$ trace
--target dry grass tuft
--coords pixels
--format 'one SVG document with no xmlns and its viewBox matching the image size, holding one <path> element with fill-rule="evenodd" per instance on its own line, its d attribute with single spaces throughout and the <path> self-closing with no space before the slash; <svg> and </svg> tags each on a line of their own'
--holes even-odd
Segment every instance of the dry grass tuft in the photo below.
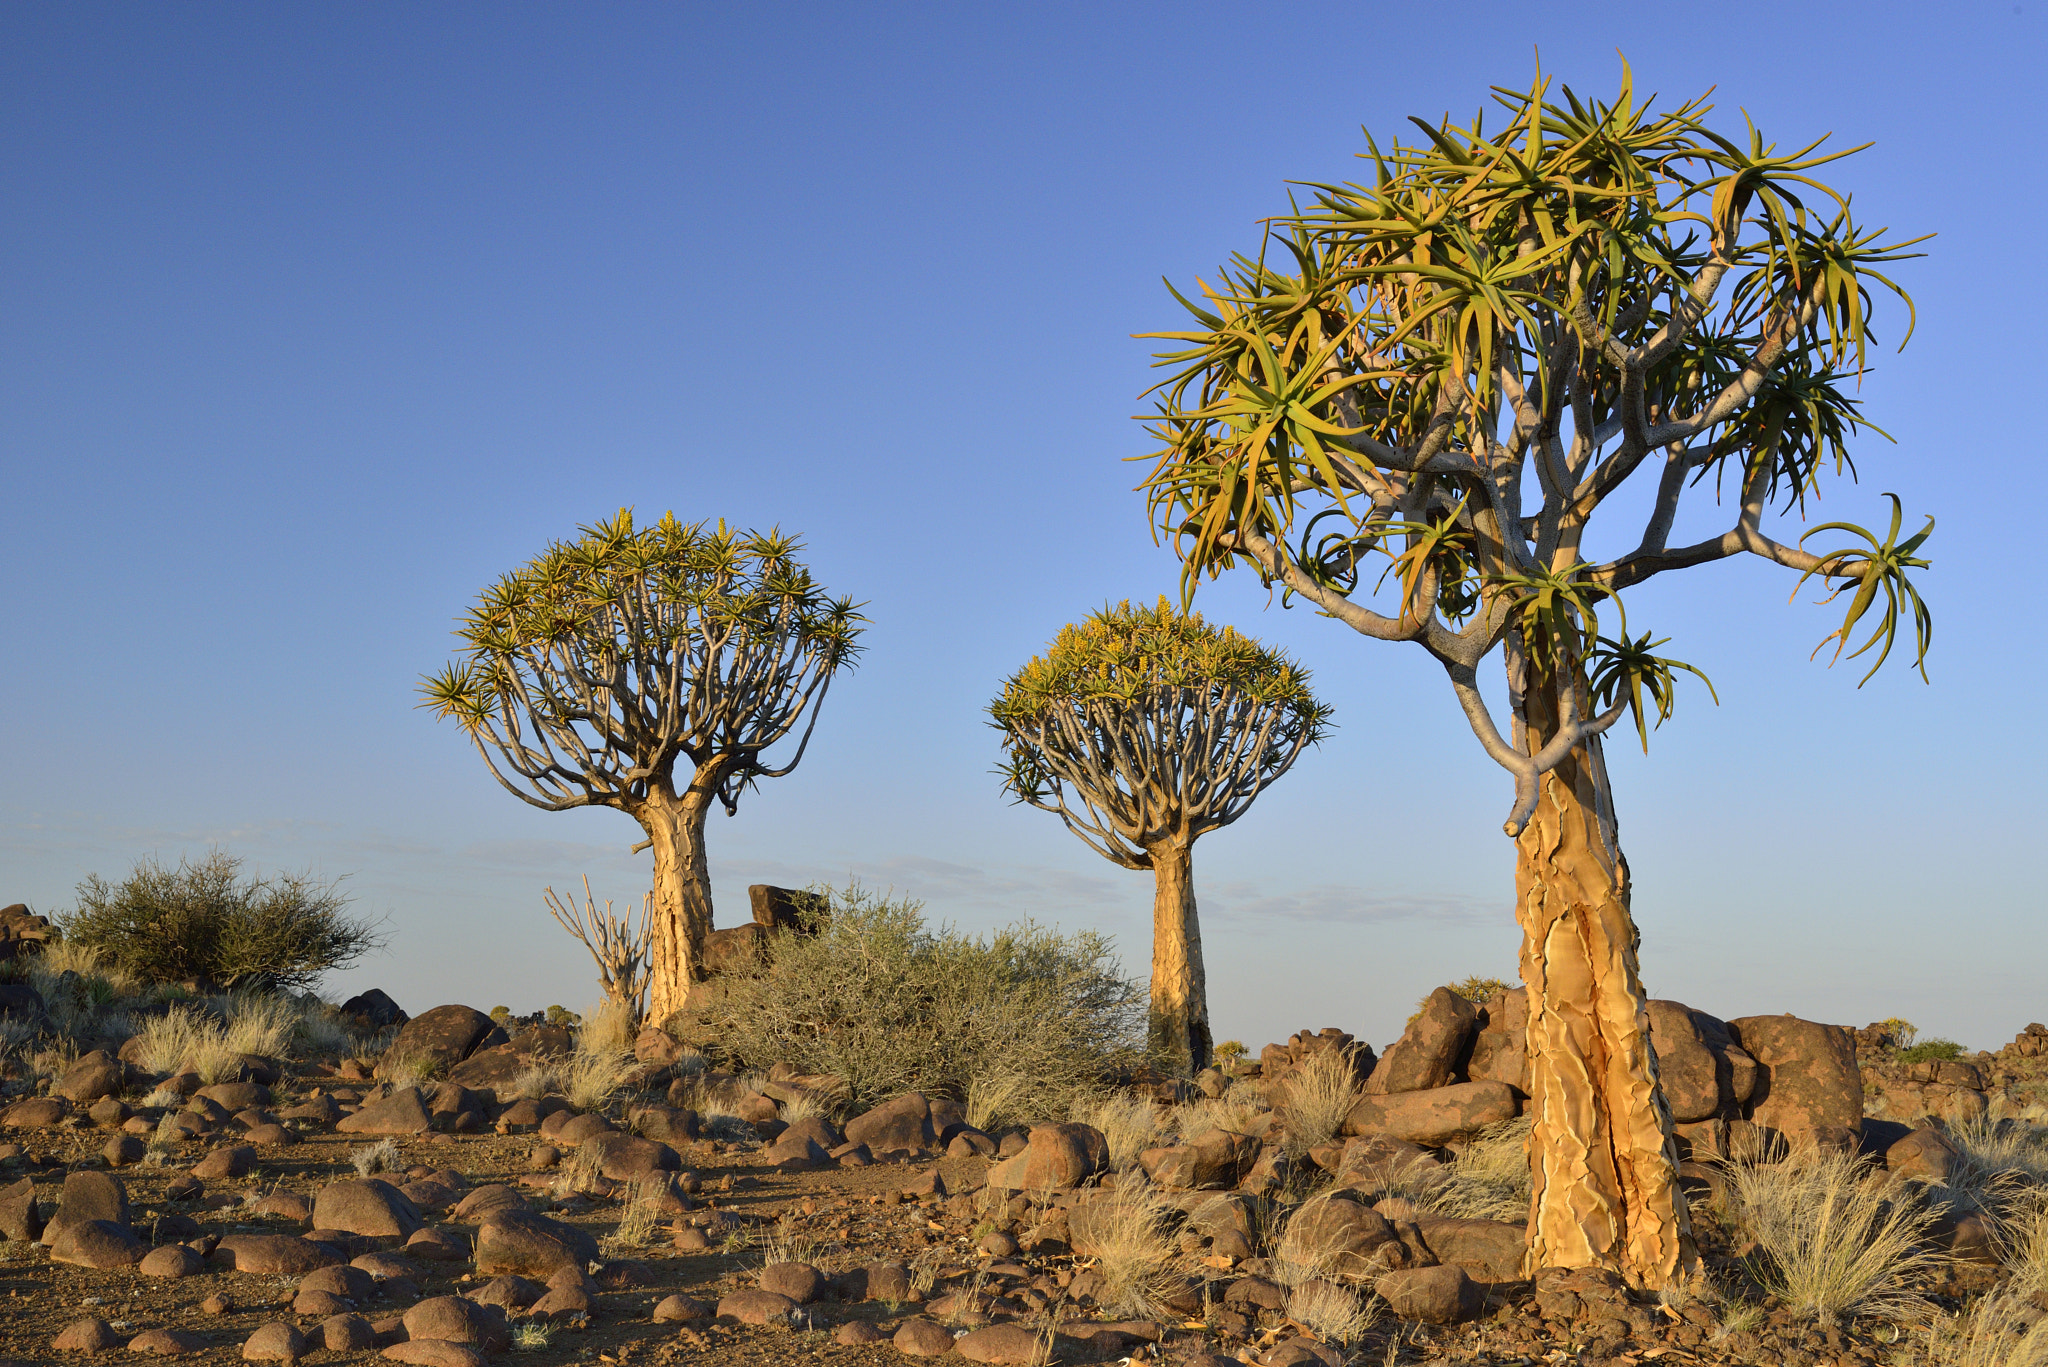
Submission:
<svg viewBox="0 0 2048 1367">
<path fill-rule="evenodd" d="M 1285 1096 L 1279 1104 L 1287 1130 L 1289 1151 L 1297 1154 L 1334 1140 L 1347 1116 L 1363 1094 L 1353 1071 L 1353 1051 L 1326 1047 L 1311 1054 L 1285 1075 Z"/>
<path fill-rule="evenodd" d="M 1019 1104 L 1025 1101 L 1032 1089 L 1033 1081 L 1026 1073 L 1013 1069 L 1000 1068 L 973 1076 L 965 1087 L 964 1105 L 966 1124 L 985 1132 L 993 1132 L 994 1127 L 1005 1122 L 1019 1122 L 1025 1118 L 1018 1113 Z"/>
<path fill-rule="evenodd" d="M 1994 1290 L 1980 1297 L 1967 1313 L 1936 1319 L 1928 1329 L 1928 1360 L 1933 1367 L 2048 1367 L 2048 1321 L 2021 1290 L 2009 1287 Z"/>
<path fill-rule="evenodd" d="M 381 1173 L 404 1171 L 405 1164 L 402 1153 L 395 1142 L 387 1138 L 351 1153 L 349 1161 L 360 1177 L 366 1178 Z"/>
<path fill-rule="evenodd" d="M 1131 1167 L 1141 1152 L 1160 1143 L 1163 1116 L 1160 1109 L 1152 1100 L 1126 1092 L 1110 1092 L 1077 1101 L 1069 1117 L 1075 1122 L 1090 1125 L 1103 1135 L 1108 1148 L 1112 1168 L 1120 1172 Z"/>
<path fill-rule="evenodd" d="M 1491 1127 L 1474 1138 L 1447 1168 L 1447 1176 L 1431 1172 L 1426 1186 L 1418 1172 L 1415 1193 L 1409 1197 L 1420 1210 L 1444 1216 L 1506 1220 L 1526 1219 L 1530 1208 L 1531 1187 L 1527 1144 L 1531 1123 L 1526 1116 Z"/>
<path fill-rule="evenodd" d="M 1290 1291 L 1287 1302 L 1287 1316 L 1325 1341 L 1348 1348 L 1359 1341 L 1378 1322 L 1380 1303 L 1327 1280 L 1311 1279 L 1298 1284 Z"/>
<path fill-rule="evenodd" d="M 1850 1155 L 1803 1149 L 1772 1165 L 1729 1164 L 1727 1170 L 1732 1215 L 1759 1248 L 1757 1279 L 1784 1304 L 1829 1325 L 1848 1313 L 1871 1318 L 1901 1319 L 1925 1313 L 1928 1304 L 1909 1284 L 1911 1277 L 1938 1260 L 1921 1246 L 1931 1217 L 1866 1162 Z"/>
<path fill-rule="evenodd" d="M 432 1055 L 424 1054 L 410 1054 L 395 1058 L 386 1058 L 379 1066 L 379 1074 L 387 1085 L 394 1091 L 420 1087 L 441 1072 L 444 1066 L 442 1060 Z"/>
<path fill-rule="evenodd" d="M 625 1192 L 620 1220 L 609 1241 L 621 1248 L 641 1247 L 650 1243 L 658 1222 L 661 1202 L 670 1190 L 670 1181 L 665 1177 L 644 1177 L 631 1180 Z"/>
<path fill-rule="evenodd" d="M 529 1318 L 517 1322 L 512 1329 L 512 1347 L 518 1351 L 539 1351 L 548 1347 L 554 1332 L 554 1325 L 547 1321 Z"/>
<path fill-rule="evenodd" d="M 1262 1108 L 1255 1087 L 1247 1081 L 1234 1082 L 1220 1097 L 1198 1099 L 1182 1107 L 1175 1118 L 1175 1127 L 1180 1142 L 1188 1143 L 1215 1129 L 1245 1134 Z"/>
<path fill-rule="evenodd" d="M 552 1194 L 558 1198 L 574 1194 L 587 1194 L 602 1191 L 608 1184 L 602 1173 L 602 1154 L 595 1143 L 585 1143 L 576 1147 L 558 1170 L 551 1187 Z"/>
<path fill-rule="evenodd" d="M 1159 1298 L 1184 1284 L 1183 1258 L 1169 1232 L 1167 1206 L 1156 1189 L 1138 1173 L 1125 1172 L 1088 1206 L 1088 1245 L 1100 1281 L 1093 1295 L 1097 1303 L 1116 1317 L 1150 1316 L 1159 1313 Z"/>
</svg>

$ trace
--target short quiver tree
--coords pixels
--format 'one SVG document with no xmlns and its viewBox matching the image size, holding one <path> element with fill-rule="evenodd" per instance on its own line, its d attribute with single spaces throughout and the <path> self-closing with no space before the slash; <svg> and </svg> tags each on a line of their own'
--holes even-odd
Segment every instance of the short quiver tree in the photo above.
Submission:
<svg viewBox="0 0 2048 1367">
<path fill-rule="evenodd" d="M 1049 650 L 1008 679 L 989 711 L 1008 742 L 1003 784 L 1018 800 L 1055 814 L 1090 847 L 1122 867 L 1152 870 L 1156 882 L 1148 1044 L 1157 1057 L 1194 1071 L 1208 1065 L 1212 1043 L 1191 859 L 1193 842 L 1203 833 L 1231 823 L 1327 729 L 1329 710 L 1311 696 L 1306 670 L 1231 628 L 1208 626 L 1198 614 L 1177 612 L 1163 598 L 1155 609 L 1133 608 L 1127 601 L 1062 629 Z"/>
<path fill-rule="evenodd" d="M 1370 148 L 1370 183 L 1313 186 L 1311 204 L 1270 221 L 1264 247 L 1227 265 L 1183 333 L 1157 397 L 1152 510 L 1184 562 L 1183 591 L 1237 563 L 1366 637 L 1415 646 L 1436 659 L 1478 743 L 1514 780 L 1506 833 L 1517 841 L 1516 892 L 1529 1020 L 1532 1209 L 1529 1267 L 1609 1267 L 1639 1286 L 1664 1287 L 1694 1256 L 1668 1108 L 1659 1089 L 1602 732 L 1630 714 L 1646 747 L 1648 710 L 1669 716 L 1680 662 L 1657 656 L 1651 632 L 1629 635 L 1618 595 L 1658 575 L 1751 555 L 1848 596 L 1832 641 L 1883 662 L 1908 612 L 1924 660 L 1930 620 L 1909 579 L 1928 529 L 1901 540 L 1899 503 L 1884 537 L 1847 523 L 1823 523 L 1788 544 L 1763 530 L 1767 513 L 1801 511 L 1825 474 L 1851 472 L 1846 442 L 1866 422 L 1856 397 L 1877 291 L 1900 293 L 1880 268 L 1906 253 L 1854 221 L 1848 196 L 1816 180 L 1817 168 L 1848 153 L 1779 152 L 1751 128 L 1738 142 L 1707 127 L 1704 99 L 1661 113 L 1637 102 L 1627 81 L 1613 104 L 1497 88 L 1502 125 L 1423 124 L 1420 141 Z M 1723 530 L 1691 544 L 1671 544 L 1683 503 L 1718 497 L 1725 483 L 1737 504 Z M 1511 721 L 1504 736 L 1479 688 L 1478 666 L 1499 652 Z M 1833 531 L 1848 545 L 1806 550 L 1806 539 Z"/>
<path fill-rule="evenodd" d="M 691 984 L 702 977 L 703 939 L 712 927 L 712 902 L 704 839 L 705 819 L 714 800 L 733 812 L 741 793 L 757 779 L 787 775 L 801 760 L 832 677 L 857 659 L 860 616 L 851 600 L 828 598 L 794 557 L 802 545 L 793 537 L 680 524 L 670 513 L 652 526 L 636 527 L 630 511 L 580 532 L 489 587 L 458 629 L 467 657 L 422 682 L 423 705 L 462 724 L 504 788 L 546 811 L 609 805 L 637 820 L 655 859 L 647 1016 L 660 1022 L 680 1008 Z M 787 763 L 771 764 L 764 753 L 798 731 L 802 733 Z"/>
</svg>

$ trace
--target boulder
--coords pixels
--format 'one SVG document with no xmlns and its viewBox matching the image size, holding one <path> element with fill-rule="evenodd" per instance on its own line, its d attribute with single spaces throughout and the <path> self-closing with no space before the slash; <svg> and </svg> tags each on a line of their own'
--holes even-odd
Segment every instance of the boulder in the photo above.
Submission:
<svg viewBox="0 0 2048 1367">
<path fill-rule="evenodd" d="M 375 1345 L 375 1336 L 370 1321 L 362 1315 L 354 1313 L 343 1313 L 327 1317 L 318 1327 L 318 1334 L 323 1347 L 329 1352 L 342 1353 L 365 1351 Z"/>
<path fill-rule="evenodd" d="M 722 1297 L 715 1311 L 719 1318 L 731 1318 L 745 1324 L 762 1325 L 787 1323 L 797 1304 L 788 1297 L 771 1291 L 759 1289 L 742 1289 Z"/>
<path fill-rule="evenodd" d="M 672 1294 L 660 1301 L 653 1311 L 652 1318 L 655 1323 L 692 1323 L 711 1318 L 715 1312 L 714 1307 L 699 1299 L 686 1295 Z"/>
<path fill-rule="evenodd" d="M 281 1322 L 271 1322 L 259 1327 L 245 1342 L 241 1354 L 244 1360 L 295 1363 L 307 1352 L 307 1342 L 303 1334 L 293 1325 Z"/>
<path fill-rule="evenodd" d="M 417 1205 L 389 1183 L 377 1178 L 340 1180 L 330 1183 L 315 1196 L 311 1218 L 315 1227 L 382 1239 L 404 1240 L 423 1227 Z"/>
<path fill-rule="evenodd" d="M 54 1127 L 69 1113 L 69 1102 L 60 1097 L 29 1097 L 0 1110 L 0 1129 L 37 1129 Z"/>
<path fill-rule="evenodd" d="M 376 1280 L 368 1271 L 352 1265 L 336 1264 L 315 1270 L 305 1275 L 298 1284 L 299 1292 L 318 1291 L 327 1293 L 342 1299 L 359 1303 L 370 1299 L 376 1292 Z"/>
<path fill-rule="evenodd" d="M 872 1323 L 864 1320 L 850 1320 L 841 1324 L 834 1332 L 834 1342 L 840 1346 L 863 1347 L 886 1341 L 888 1336 Z"/>
<path fill-rule="evenodd" d="M 403 1322 L 408 1338 L 470 1344 L 486 1352 L 498 1351 L 509 1347 L 510 1337 L 503 1309 L 456 1296 L 440 1296 L 420 1301 L 404 1313 Z"/>
<path fill-rule="evenodd" d="M 337 1008 L 338 1014 L 362 1031 L 374 1032 L 406 1024 L 409 1018 L 393 999 L 380 989 L 373 988 L 348 999 Z"/>
<path fill-rule="evenodd" d="M 845 1143 L 865 1145 L 876 1157 L 927 1150 L 936 1146 L 937 1134 L 932 1124 L 930 1103 L 922 1093 L 911 1092 L 878 1105 L 847 1123 L 844 1134 Z"/>
<path fill-rule="evenodd" d="M 268 1276 L 299 1277 L 317 1269 L 344 1261 L 339 1251 L 330 1245 L 288 1235 L 232 1234 L 220 1238 L 213 1251 L 213 1260 L 239 1272 Z"/>
<path fill-rule="evenodd" d="M 1202 1133 L 1190 1144 L 1147 1150 L 1139 1156 L 1142 1167 L 1155 1184 L 1167 1190 L 1223 1190 L 1234 1188 L 1250 1171 L 1260 1154 L 1260 1143 L 1248 1136 L 1217 1128 Z"/>
<path fill-rule="evenodd" d="M 248 1145 L 236 1145 L 217 1149 L 209 1153 L 191 1168 L 191 1175 L 203 1181 L 216 1181 L 238 1179 L 255 1169 L 258 1156 L 254 1148 Z"/>
<path fill-rule="evenodd" d="M 829 899 L 820 894 L 768 885 L 752 885 L 747 889 L 754 923 L 770 930 L 782 929 L 797 933 L 807 933 L 815 929 L 816 922 L 829 912 Z"/>
<path fill-rule="evenodd" d="M 1735 1043 L 1724 1022 L 1674 1001 L 1654 999 L 1647 1003 L 1652 1041 L 1658 1061 L 1661 1086 L 1677 1123 L 1690 1123 L 1733 1114 L 1754 1087 L 1755 1061 Z"/>
<path fill-rule="evenodd" d="M 1478 1027 L 1478 1012 L 1474 1004 L 1446 987 L 1432 992 L 1402 1036 L 1379 1060 L 1364 1088 L 1367 1096 L 1384 1096 L 1444 1087 L 1463 1071 Z"/>
<path fill-rule="evenodd" d="M 564 1266 L 583 1267 L 599 1258 L 596 1241 L 584 1231 L 533 1212 L 507 1209 L 494 1212 L 478 1231 L 475 1257 L 477 1274 L 487 1276 L 508 1273 L 545 1278 Z"/>
<path fill-rule="evenodd" d="M 1502 1082 L 1480 1081 L 1437 1087 L 1430 1090 L 1368 1095 L 1362 1098 L 1346 1117 L 1341 1130 L 1345 1135 L 1384 1134 L 1419 1145 L 1438 1146 L 1471 1136 L 1491 1126 L 1514 1118 L 1520 1109 L 1516 1092 Z"/>
<path fill-rule="evenodd" d="M 1427 1248 L 1438 1263 L 1461 1268 L 1475 1281 L 1487 1286 L 1524 1280 L 1524 1263 L 1529 1243 L 1526 1224 L 1486 1219 L 1417 1216 L 1414 1222 Z"/>
<path fill-rule="evenodd" d="M 272 1100 L 270 1088 L 252 1080 L 220 1083 L 201 1088 L 196 1095 L 216 1104 L 230 1116 L 253 1107 L 268 1106 Z"/>
<path fill-rule="evenodd" d="M 355 1112 L 342 1118 L 335 1126 L 336 1132 L 375 1135 L 410 1135 L 426 1133 L 433 1126 L 420 1089 L 407 1086 L 379 1100 L 368 1103 Z"/>
<path fill-rule="evenodd" d="M 190 1332 L 165 1328 L 156 1328 L 144 1332 L 131 1339 L 127 1345 L 128 1352 L 167 1356 L 179 1356 L 203 1352 L 214 1346 L 205 1337 Z"/>
<path fill-rule="evenodd" d="M 1382 1188 L 1408 1182 L 1432 1180 L 1444 1175 L 1442 1163 L 1425 1147 L 1388 1134 L 1372 1133 L 1349 1137 L 1340 1145 L 1321 1146 L 1310 1153 L 1314 1162 L 1335 1177 L 1338 1185 L 1365 1188 Z"/>
<path fill-rule="evenodd" d="M 89 1105 L 104 1098 L 118 1098 L 126 1084 L 126 1071 L 123 1064 L 102 1051 L 95 1050 L 80 1057 L 63 1075 L 51 1089 L 53 1093 L 79 1105 Z"/>
<path fill-rule="evenodd" d="M 892 1339 L 894 1347 L 906 1356 L 921 1357 L 941 1356 L 952 1351 L 955 1344 L 954 1336 L 946 1329 L 928 1319 L 912 1318 L 904 1321 L 898 1328 Z"/>
<path fill-rule="evenodd" d="M 40 1240 L 45 1225 L 32 1178 L 25 1177 L 17 1182 L 0 1190 L 0 1239 L 32 1242 Z"/>
<path fill-rule="evenodd" d="M 758 972 L 766 964 L 768 933 L 766 927 L 750 923 L 732 927 L 713 930 L 705 936 L 703 947 L 703 966 L 707 977 L 744 976 Z"/>
<path fill-rule="evenodd" d="M 1035 1364 L 1041 1361 L 1042 1344 L 1038 1333 L 1019 1324 L 999 1323 L 972 1329 L 955 1341 L 955 1351 L 968 1361 L 987 1364 Z"/>
<path fill-rule="evenodd" d="M 50 1261 L 97 1269 L 131 1266 L 142 1259 L 143 1246 L 126 1224 L 105 1220 L 83 1220 L 64 1225 L 50 1248 Z"/>
<path fill-rule="evenodd" d="M 1400 1319 L 1436 1324 L 1456 1324 L 1475 1317 L 1485 1308 L 1484 1291 L 1458 1266 L 1438 1266 L 1388 1272 L 1379 1277 L 1374 1289 Z"/>
<path fill-rule="evenodd" d="M 823 1295 L 827 1279 L 814 1267 L 804 1262 L 778 1262 L 765 1265 L 760 1274 L 761 1289 L 777 1293 L 800 1305 L 813 1303 Z"/>
<path fill-rule="evenodd" d="M 446 1340 L 424 1339 L 409 1339 L 392 1344 L 381 1352 L 383 1358 L 417 1367 L 486 1367 L 487 1359 L 478 1349 L 469 1345 Z"/>
<path fill-rule="evenodd" d="M 905 1304 L 918 1299 L 907 1266 L 900 1262 L 886 1261 L 867 1265 L 858 1271 L 859 1285 L 855 1298 L 892 1304 Z"/>
<path fill-rule="evenodd" d="M 1961 1160 L 1961 1152 L 1944 1131 L 1933 1127 L 1920 1127 L 1895 1140 L 1883 1152 L 1886 1167 L 1896 1175 L 1925 1182 L 1945 1184 Z"/>
<path fill-rule="evenodd" d="M 509 1042 L 505 1032 L 487 1015 L 467 1006 L 451 1004 L 437 1007 L 405 1023 L 375 1070 L 380 1078 L 398 1063 L 438 1065 L 445 1072 L 480 1050 Z"/>
<path fill-rule="evenodd" d="M 56 1352 L 94 1355 L 121 1346 L 121 1341 L 107 1321 L 94 1317 L 88 1317 L 71 1323 L 52 1340 L 51 1346 Z"/>
<path fill-rule="evenodd" d="M 1026 1191 L 1074 1187 L 1109 1168 L 1108 1146 L 1100 1132 L 1084 1124 L 1062 1123 L 1032 1126 L 1024 1151 L 991 1167 L 986 1180 L 991 1188 Z M 847 1132 L 850 1140 L 854 1138 L 851 1124 Z"/>
<path fill-rule="evenodd" d="M 639 1107 L 632 1111 L 630 1118 L 633 1128 L 642 1136 L 672 1145 L 695 1142 L 700 1135 L 699 1118 L 695 1112 L 688 1109 L 662 1105 Z"/>
<path fill-rule="evenodd" d="M 466 1224 L 485 1224 L 501 1211 L 526 1211 L 531 1208 L 525 1198 L 512 1187 L 501 1184 L 489 1184 L 471 1190 L 455 1207 L 451 1215 L 456 1222 Z"/>
<path fill-rule="evenodd" d="M 600 1170 L 605 1177 L 617 1181 L 629 1181 L 680 1171 L 682 1167 L 680 1156 L 668 1145 L 657 1141 L 619 1133 L 607 1133 L 593 1140 L 599 1154 Z"/>
<path fill-rule="evenodd" d="M 53 1247 L 62 1231 L 68 1225 L 93 1221 L 105 1221 L 125 1228 L 130 1223 L 130 1209 L 125 1185 L 120 1178 L 106 1173 L 84 1170 L 71 1172 L 66 1176 L 59 1207 L 42 1231 L 40 1238 L 44 1245 Z"/>
<path fill-rule="evenodd" d="M 170 1243 L 154 1248 L 141 1258 L 136 1270 L 143 1276 L 167 1280 L 177 1280 L 197 1275 L 204 1270 L 204 1260 L 196 1250 L 182 1243 Z"/>
<path fill-rule="evenodd" d="M 1788 1015 L 1745 1017 L 1728 1023 L 1732 1036 L 1757 1065 L 1756 1081 L 1749 1100 L 1748 1117 L 1755 1125 L 1777 1132 L 1793 1148 L 1815 1146 L 1854 1149 L 1863 1121 L 1863 1090 L 1852 1034 L 1846 1028 L 1805 1021 Z"/>
<path fill-rule="evenodd" d="M 1393 1224 L 1381 1214 L 1350 1198 L 1333 1196 L 1305 1202 L 1290 1219 L 1283 1237 L 1285 1246 L 1307 1260 L 1313 1259 L 1340 1278 L 1361 1278 L 1386 1265 L 1388 1259 L 1380 1250 L 1401 1243 Z"/>
<path fill-rule="evenodd" d="M 1526 1094 L 1528 1088 L 1527 1029 L 1527 988 L 1516 988 L 1504 994 L 1491 998 L 1479 1008 L 1479 1029 L 1475 1037 L 1466 1069 L 1467 1079 L 1471 1081 L 1498 1081 Z"/>
</svg>

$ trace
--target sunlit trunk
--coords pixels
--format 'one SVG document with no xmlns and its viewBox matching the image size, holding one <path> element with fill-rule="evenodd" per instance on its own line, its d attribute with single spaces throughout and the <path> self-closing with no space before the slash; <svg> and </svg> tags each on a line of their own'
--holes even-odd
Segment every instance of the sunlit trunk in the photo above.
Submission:
<svg viewBox="0 0 2048 1367">
<path fill-rule="evenodd" d="M 1169 838 L 1149 848 L 1155 879 L 1154 929 L 1148 1045 L 1169 1067 L 1191 1074 L 1209 1065 L 1212 1050 L 1201 942 L 1191 870 L 1191 843 Z"/>
<path fill-rule="evenodd" d="M 1543 1267 L 1601 1267 L 1617 1271 L 1634 1287 L 1661 1288 L 1696 1258 L 1684 1200 L 1677 1186 L 1677 1155 L 1669 1109 L 1659 1088 L 1631 913 L 1628 870 L 1616 837 L 1597 737 L 1542 779 L 1535 812 L 1517 842 L 1517 919 L 1525 933 L 1519 966 L 1527 988 L 1532 1192 L 1530 1272 Z M 1547 688 L 1531 688 L 1521 714 L 1537 740 L 1554 727 L 1555 701 Z"/>
<path fill-rule="evenodd" d="M 652 793 L 636 813 L 650 841 L 654 858 L 653 905 L 647 1020 L 658 1025 L 682 1007 L 691 984 L 702 979 L 703 944 L 712 927 L 712 899 L 704 839 L 704 825 L 712 795 L 694 785 L 681 796 L 665 792 Z"/>
</svg>

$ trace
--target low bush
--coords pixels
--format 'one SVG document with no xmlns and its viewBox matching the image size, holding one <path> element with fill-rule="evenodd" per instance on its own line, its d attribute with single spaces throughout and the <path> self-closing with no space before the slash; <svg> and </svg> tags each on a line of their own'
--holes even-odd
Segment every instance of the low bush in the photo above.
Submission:
<svg viewBox="0 0 2048 1367">
<path fill-rule="evenodd" d="M 1941 1060 L 1953 1060 L 1961 1057 L 1964 1052 L 1963 1046 L 1954 1041 L 1939 1037 L 1929 1037 L 1897 1050 L 1894 1056 L 1896 1061 L 1907 1064 Z"/>
<path fill-rule="evenodd" d="M 1354 1070 L 1354 1048 L 1326 1047 L 1313 1052 L 1284 1075 L 1284 1095 L 1276 1106 L 1286 1123 L 1288 1152 L 1296 1156 L 1334 1140 L 1347 1116 L 1360 1100 L 1363 1092 Z"/>
<path fill-rule="evenodd" d="M 845 1081 L 851 1103 L 859 1107 L 914 1089 L 963 1099 L 975 1079 L 1021 1079 L 1003 1107 L 1017 1117 L 1058 1115 L 1107 1073 L 1138 1056 L 1143 1043 L 1145 995 L 1141 987 L 1120 975 L 1110 939 L 1088 930 L 1067 936 L 1028 922 L 980 938 L 926 923 L 917 901 L 879 897 L 852 886 L 827 896 L 827 907 L 803 935 L 781 930 L 772 938 L 770 963 L 759 977 L 728 980 L 725 995 L 696 1021 L 740 1065 L 790 1064 L 800 1072 L 830 1074 Z"/>
<path fill-rule="evenodd" d="M 320 883 L 309 875 L 284 873 L 268 879 L 244 876 L 242 859 L 216 850 L 196 863 L 182 860 L 174 870 L 147 858 L 116 886 L 93 874 L 78 886 L 78 908 L 57 918 L 65 941 L 93 954 L 104 967 L 146 982 L 199 981 L 225 988 L 304 989 L 327 970 L 346 966 L 384 942 L 370 922 L 345 915 L 348 899 L 331 883 Z"/>
</svg>

